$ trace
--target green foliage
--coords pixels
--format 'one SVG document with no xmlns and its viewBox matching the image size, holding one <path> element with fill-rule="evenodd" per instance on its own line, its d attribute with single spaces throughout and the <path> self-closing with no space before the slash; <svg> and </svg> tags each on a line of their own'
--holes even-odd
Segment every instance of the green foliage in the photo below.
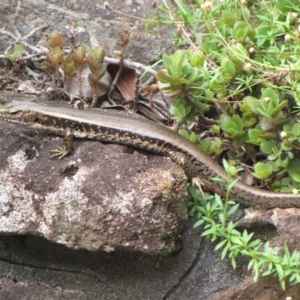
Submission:
<svg viewBox="0 0 300 300">
<path fill-rule="evenodd" d="M 175 100 L 170 110 L 176 122 L 188 128 L 191 121 L 203 129 L 203 118 L 214 116 L 214 122 L 204 123 L 206 130 L 211 136 L 200 141 L 196 133 L 181 130 L 181 134 L 196 144 L 211 155 L 222 155 L 237 164 L 243 163 L 253 170 L 252 175 L 275 191 L 299 193 L 300 187 L 300 126 L 298 114 L 300 110 L 300 31 L 299 27 L 300 9 L 297 0 L 243 1 L 239 0 L 217 1 L 196 0 L 189 4 L 183 0 L 174 0 L 175 6 L 174 10 L 165 3 L 161 9 L 168 14 L 164 19 L 162 13 L 157 20 L 161 22 L 176 25 L 176 33 L 172 33 L 173 40 L 177 46 L 190 46 L 188 50 L 178 50 L 172 55 L 163 55 L 164 69 L 158 72 L 157 77 L 160 89 Z M 300 252 L 295 251 L 292 255 L 285 243 L 283 255 L 278 255 L 280 248 L 271 248 L 268 242 L 262 248 L 262 241 L 253 239 L 253 233 L 249 234 L 246 230 L 242 233 L 237 230 L 237 223 L 229 220 L 239 206 L 229 199 L 230 190 L 237 181 L 231 179 L 238 170 L 225 162 L 224 166 L 228 176 L 226 199 L 223 203 L 219 196 L 205 195 L 205 199 L 193 186 L 189 190 L 191 197 L 189 204 L 191 215 L 197 214 L 199 219 L 194 226 L 204 226 L 203 235 L 218 243 L 214 249 L 221 250 L 222 259 L 228 256 L 235 268 L 237 256 L 242 255 L 250 258 L 248 268 L 255 271 L 255 281 L 261 276 L 277 276 L 284 290 L 287 280 L 291 285 L 300 283 Z"/>
<path fill-rule="evenodd" d="M 76 48 L 72 47 L 73 53 L 72 51 L 73 58 L 75 62 L 78 66 L 82 66 L 87 62 L 85 61 L 86 55 L 86 45 L 82 44 L 84 45 L 79 46 Z"/>
<path fill-rule="evenodd" d="M 76 74 L 76 67 L 73 60 L 71 53 L 68 53 L 70 54 L 64 56 L 61 62 L 61 67 L 63 71 L 65 76 L 75 76 Z"/>
<path fill-rule="evenodd" d="M 204 56 L 200 57 L 190 51 L 186 50 L 178 50 L 172 55 L 163 54 L 163 62 L 166 69 L 158 71 L 156 78 L 160 81 L 162 91 L 169 96 L 175 96 L 181 93 L 185 87 L 195 87 L 194 83 L 200 79 L 199 69 L 198 67 L 202 64 L 204 60 Z"/>
<path fill-rule="evenodd" d="M 56 86 L 56 82 L 58 79 L 58 74 L 59 66 L 62 61 L 63 60 L 65 55 L 62 49 L 64 45 L 64 37 L 56 31 L 51 34 L 51 35 L 46 43 L 46 45 L 49 51 L 46 55 L 46 60 L 42 63 L 42 67 L 51 75 L 52 79 L 52 84 L 54 88 Z"/>
<path fill-rule="evenodd" d="M 61 69 L 63 70 L 64 74 L 64 88 L 67 90 L 70 83 L 73 77 L 75 77 L 77 73 L 76 72 L 77 69 L 75 64 L 71 53 L 67 54 L 69 55 L 65 55 L 61 61 Z"/>
<path fill-rule="evenodd" d="M 166 4 L 163 8 L 171 18 L 163 21 L 176 24 L 177 32 L 173 34 L 174 40 L 182 45 L 190 45 L 188 50 L 178 50 L 172 55 L 163 55 L 164 69 L 159 71 L 156 76 L 161 90 L 167 95 L 176 98 L 170 112 L 178 124 L 197 121 L 200 116 L 216 115 L 216 106 L 219 117 L 219 131 L 213 126 L 207 129 L 222 143 L 219 148 L 227 151 L 222 155 L 238 163 L 247 164 L 254 168 L 253 175 L 271 188 L 277 191 L 290 191 L 300 188 L 300 171 L 292 167 L 300 153 L 299 118 L 296 113 L 300 108 L 300 37 L 299 28 L 300 10 L 297 0 L 246 1 L 234 0 L 226 1 L 210 1 L 198 0 L 189 5 L 183 0 L 175 0 L 176 7 L 173 11 Z M 211 153 L 206 139 L 203 149 Z M 162 21 L 162 14 L 158 20 Z M 278 177 L 284 179 L 278 181 Z"/>
<path fill-rule="evenodd" d="M 54 31 L 46 42 L 46 45 L 48 49 L 50 49 L 58 47 L 61 49 L 63 48 L 64 44 L 64 37 L 59 32 L 55 31 L 55 33 Z"/>
<path fill-rule="evenodd" d="M 235 202 L 229 199 L 230 190 L 237 181 L 231 181 L 232 176 L 239 171 L 234 167 L 230 166 L 224 160 L 224 166 L 228 175 L 227 194 L 224 203 L 218 194 L 214 196 L 207 194 L 203 195 L 196 190 L 195 187 L 189 187 L 189 192 L 191 199 L 188 204 L 190 211 L 190 215 L 197 215 L 198 219 L 194 227 L 203 226 L 204 230 L 202 236 L 209 238 L 212 242 L 216 242 L 215 251 L 221 251 L 221 258 L 229 257 L 234 268 L 236 268 L 236 261 L 239 256 L 245 256 L 251 259 L 248 264 L 248 270 L 253 270 L 255 274 L 254 279 L 256 282 L 260 276 L 267 276 L 271 275 L 277 277 L 283 289 L 285 289 L 287 280 L 291 286 L 300 283 L 300 252 L 296 250 L 291 255 L 287 244 L 284 244 L 284 253 L 281 255 L 278 254 L 281 249 L 277 247 L 275 248 L 270 247 L 269 242 L 265 243 L 262 250 L 263 241 L 253 238 L 254 233 L 248 233 L 247 229 L 241 233 L 237 228 L 238 223 L 228 219 L 232 217 L 238 208 L 239 204 L 235 204 Z M 214 179 L 217 181 L 223 181 L 220 179 Z"/>
<path fill-rule="evenodd" d="M 64 55 L 63 51 L 57 46 L 53 48 L 51 48 L 49 53 L 46 53 L 47 60 L 45 63 L 45 64 L 48 68 L 49 69 L 53 68 L 54 69 L 58 66 L 64 57 L 65 53 Z"/>
<path fill-rule="evenodd" d="M 174 118 L 178 124 L 181 124 L 187 121 L 188 117 L 190 114 L 192 108 L 191 105 L 187 105 L 185 100 L 181 97 L 177 97 L 177 98 L 175 101 L 174 106 L 171 107 L 170 112 L 173 114 Z"/>
<path fill-rule="evenodd" d="M 102 64 L 104 57 L 105 54 L 103 46 L 98 46 L 91 50 L 88 46 L 87 49 L 88 57 L 84 58 L 87 63 L 91 71 L 91 73 L 88 79 L 91 86 L 97 90 L 98 90 L 98 85 L 100 80 L 104 75 L 106 71 L 106 69 L 102 67 L 101 63 Z"/>
<path fill-rule="evenodd" d="M 49 50 L 49 51 L 46 55 L 47 59 L 44 63 L 47 69 L 51 71 L 52 72 L 57 71 L 58 66 L 64 57 L 65 54 L 63 53 L 62 49 L 64 45 L 64 37 L 56 31 L 51 34 L 51 35 L 46 43 L 46 45 Z"/>
<path fill-rule="evenodd" d="M 88 47 L 87 48 L 88 57 L 84 58 L 90 68 L 91 72 L 88 77 L 88 81 L 91 86 L 93 90 L 93 99 L 92 106 L 95 106 L 97 102 L 98 96 L 98 90 L 99 82 L 106 72 L 106 67 L 104 67 L 102 63 L 105 55 L 104 47 L 102 46 L 96 46 L 96 47 L 92 49 Z"/>
<path fill-rule="evenodd" d="M 223 131 L 228 133 L 231 137 L 231 139 L 236 140 L 241 140 L 241 138 L 244 139 L 245 137 L 246 132 L 244 131 L 242 119 L 239 117 L 240 116 L 235 114 L 232 116 L 226 115 L 222 115 L 221 118 L 221 127 Z"/>
<path fill-rule="evenodd" d="M 219 155 L 222 153 L 222 149 L 221 148 L 222 144 L 220 139 L 216 139 L 213 141 L 212 141 L 208 139 L 199 139 L 199 135 L 197 135 L 193 132 L 189 133 L 188 131 L 181 129 L 179 130 L 179 134 L 183 136 L 190 141 L 195 144 L 199 146 L 199 148 L 200 148 L 210 155 Z"/>
<path fill-rule="evenodd" d="M 64 37 L 57 32 L 53 32 L 46 44 L 49 51 L 46 55 L 47 60 L 43 62 L 43 67 L 51 74 L 53 87 L 55 87 L 58 75 L 59 66 L 64 73 L 64 87 L 67 91 L 73 78 L 76 76 L 78 77 L 78 91 L 80 99 L 84 99 L 82 88 L 82 73 L 83 69 L 87 64 L 91 72 L 88 76 L 88 81 L 93 91 L 93 107 L 96 103 L 98 98 L 98 92 L 99 82 L 106 72 L 106 67 L 102 64 L 105 54 L 103 46 L 97 46 L 92 49 L 83 44 L 76 48 L 71 44 L 72 51 L 69 54 L 65 55 L 61 48 L 64 46 Z"/>
<path fill-rule="evenodd" d="M 86 62 L 87 62 L 92 72 L 99 72 L 100 68 L 101 69 L 100 65 L 103 61 L 105 55 L 104 48 L 103 46 L 96 46 L 96 47 L 92 49 L 88 47 L 87 48 L 88 57 L 86 58 Z"/>
<path fill-rule="evenodd" d="M 10 61 L 13 65 L 14 67 L 15 65 L 17 60 L 22 54 L 24 50 L 24 46 L 21 44 L 16 44 L 14 47 L 14 49 L 12 53 L 10 54 L 5 54 L 5 57 L 10 60 Z"/>
</svg>

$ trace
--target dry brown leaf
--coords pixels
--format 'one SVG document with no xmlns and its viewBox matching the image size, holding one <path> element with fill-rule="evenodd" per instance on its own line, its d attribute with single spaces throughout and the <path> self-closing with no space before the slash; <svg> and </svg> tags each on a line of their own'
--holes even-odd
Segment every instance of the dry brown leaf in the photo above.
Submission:
<svg viewBox="0 0 300 300">
<path fill-rule="evenodd" d="M 116 85 L 121 93 L 125 100 L 125 102 L 129 102 L 134 100 L 135 99 L 136 87 L 136 82 L 137 78 L 136 75 L 136 71 L 133 69 L 123 66 L 121 73 L 118 78 Z M 119 65 L 109 64 L 107 68 L 108 71 L 113 79 L 114 80 L 119 69 Z"/>
</svg>

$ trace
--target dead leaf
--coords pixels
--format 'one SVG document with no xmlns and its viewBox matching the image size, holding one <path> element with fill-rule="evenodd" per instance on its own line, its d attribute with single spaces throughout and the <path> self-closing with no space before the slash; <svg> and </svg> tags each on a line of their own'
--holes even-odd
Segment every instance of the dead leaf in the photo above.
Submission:
<svg viewBox="0 0 300 300">
<path fill-rule="evenodd" d="M 137 81 L 136 71 L 133 69 L 123 66 L 123 68 L 120 74 L 116 83 L 116 85 L 125 100 L 125 102 L 129 102 L 134 100 L 136 95 L 135 96 L 136 90 L 136 79 Z M 109 64 L 107 68 L 107 70 L 110 74 L 114 81 L 114 79 L 119 69 L 119 65 Z"/>
</svg>

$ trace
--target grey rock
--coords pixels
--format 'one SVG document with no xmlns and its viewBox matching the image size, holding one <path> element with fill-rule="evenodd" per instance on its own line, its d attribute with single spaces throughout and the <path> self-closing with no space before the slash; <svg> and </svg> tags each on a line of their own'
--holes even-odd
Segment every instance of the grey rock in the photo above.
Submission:
<svg viewBox="0 0 300 300">
<path fill-rule="evenodd" d="M 32 130 L 25 127 L 0 122 L 1 159 L 0 182 L 0 234 L 20 234 L 42 236 L 50 241 L 65 245 L 70 248 L 94 251 L 103 250 L 108 252 L 116 250 L 140 251 L 150 254 L 166 255 L 178 250 L 178 240 L 187 219 L 187 206 L 186 177 L 182 169 L 167 158 L 119 145 L 104 145 L 98 141 L 76 141 L 73 154 L 62 160 L 49 158 L 51 149 L 62 143 L 62 139 L 45 132 Z"/>
<path fill-rule="evenodd" d="M 106 150 L 94 142 L 84 143 L 77 158 L 72 157 L 62 163 L 50 161 L 46 150 L 49 144 L 45 136 L 32 132 L 32 137 L 27 141 L 25 132 L 15 130 L 12 126 L 2 129 L 2 149 L 7 149 L 10 153 L 2 152 L 3 169 L 1 171 L 2 184 L 0 188 L 2 192 L 1 201 L 2 217 L 0 221 L 0 233 L 5 234 L 29 234 L 42 236 L 51 241 L 64 244 L 75 249 L 80 249 L 113 251 L 120 248 L 135 251 L 142 251 L 153 254 L 169 254 L 177 249 L 177 241 L 187 218 L 185 183 L 186 179 L 182 171 L 178 171 L 178 167 L 162 157 L 158 157 L 159 163 L 154 163 L 154 167 L 147 161 L 147 157 L 139 153 L 126 157 L 115 157 L 112 150 Z M 35 46 L 45 42 L 48 33 L 55 30 L 68 34 L 68 25 L 71 20 L 75 20 L 82 31 L 78 36 L 79 41 L 94 45 L 101 43 L 106 45 L 108 55 L 113 53 L 117 47 L 119 33 L 129 30 L 129 34 L 133 37 L 130 26 L 117 26 L 112 23 L 106 28 L 107 22 L 100 19 L 94 20 L 87 14 L 83 13 L 84 3 L 78 13 L 54 5 L 50 5 L 43 1 L 29 0 L 22 3 L 15 26 L 23 37 L 35 28 L 48 23 L 47 34 L 39 30 L 25 42 Z M 136 61 L 146 63 L 158 59 L 158 53 L 148 58 L 146 53 L 153 54 L 158 48 L 153 38 L 146 34 L 139 34 L 137 39 L 133 38 L 130 43 L 128 53 L 135 54 Z M 6 30 L 17 34 L 13 26 L 17 1 L 2 1 L 0 12 L 4 13 L 1 26 L 7 21 Z M 11 148 L 6 147 L 6 143 L 20 144 L 20 136 L 24 146 L 11 153 Z M 74 174 L 69 175 L 69 170 L 73 170 Z M 123 148 L 116 148 L 117 153 Z M 98 176 L 102 171 L 105 176 Z M 160 54 L 167 49 L 162 48 Z M 106 13 L 102 6 L 101 12 Z M 139 57 L 137 49 L 141 51 Z M 12 140 L 13 135 L 17 141 Z"/>
<path fill-rule="evenodd" d="M 105 45 L 106 55 L 112 57 L 119 58 L 115 51 L 120 50 L 119 41 L 120 34 L 125 32 L 129 34 L 130 41 L 127 47 L 125 58 L 131 60 L 147 65 L 151 64 L 159 60 L 162 54 L 171 52 L 175 49 L 169 38 L 169 32 L 164 29 L 155 32 L 155 34 L 143 33 L 141 22 L 136 23 L 134 19 L 126 18 L 115 20 L 108 20 L 108 18 L 112 18 L 116 15 L 112 11 L 104 9 L 102 1 L 100 6 L 93 1 L 62 1 L 58 3 L 57 1 L 47 1 L 51 3 L 57 3 L 62 6 L 66 5 L 67 7 L 76 9 L 72 11 L 67 8 L 49 4 L 45 1 L 41 0 L 28 0 L 22 2 L 22 8 L 20 13 L 20 17 L 17 23 L 17 27 L 23 37 L 32 30 L 41 25 L 48 24 L 47 34 L 40 31 L 26 41 L 32 45 L 36 45 L 47 40 L 47 35 L 53 31 L 58 31 L 62 33 L 70 34 L 68 27 L 70 21 L 77 20 L 77 26 L 81 28 L 82 32 L 78 34 L 78 41 L 93 47 L 100 44 Z M 13 18 L 15 11 L 17 1 L 1 0 L 0 13 L 2 16 L 0 20 L 0 28 L 6 23 L 6 30 L 13 32 Z M 0 47 L 0 51 L 6 49 L 8 43 L 1 43 Z M 122 1 L 122 5 L 127 9 L 131 9 L 131 5 L 125 5 Z M 149 0 L 146 5 L 151 9 L 151 3 Z M 116 9 L 120 9 L 119 1 Z M 133 13 L 134 17 L 139 13 Z M 92 17 L 87 12 L 92 13 Z M 143 13 L 144 18 L 147 15 Z M 164 39 L 163 43 L 160 41 Z"/>
</svg>

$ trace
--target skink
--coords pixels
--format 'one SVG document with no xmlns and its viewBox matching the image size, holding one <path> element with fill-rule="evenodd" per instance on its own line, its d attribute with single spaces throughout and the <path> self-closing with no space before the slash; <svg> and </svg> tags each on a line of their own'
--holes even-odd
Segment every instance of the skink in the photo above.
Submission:
<svg viewBox="0 0 300 300">
<path fill-rule="evenodd" d="M 186 139 L 170 129 L 162 125 L 146 120 L 118 113 L 87 110 L 78 110 L 67 108 L 47 106 L 31 102 L 13 101 L 5 106 L 0 107 L 0 119 L 28 125 L 33 128 L 50 130 L 57 134 L 64 136 L 66 129 L 78 138 L 94 139 L 108 142 L 124 144 L 168 156 L 183 167 L 189 177 L 194 177 L 198 174 L 210 181 L 214 177 L 218 177 L 226 181 L 227 176 L 223 168 L 206 154 L 198 147 Z M 300 195 L 295 195 L 291 193 L 278 193 L 260 189 L 238 182 L 231 191 L 231 198 L 239 202 L 249 205 L 253 205 L 265 208 L 275 208 L 300 207 Z M 55 152 L 63 155 L 67 154 L 71 151 L 65 147 Z M 224 189 L 220 183 L 212 183 L 215 185 Z"/>
</svg>

